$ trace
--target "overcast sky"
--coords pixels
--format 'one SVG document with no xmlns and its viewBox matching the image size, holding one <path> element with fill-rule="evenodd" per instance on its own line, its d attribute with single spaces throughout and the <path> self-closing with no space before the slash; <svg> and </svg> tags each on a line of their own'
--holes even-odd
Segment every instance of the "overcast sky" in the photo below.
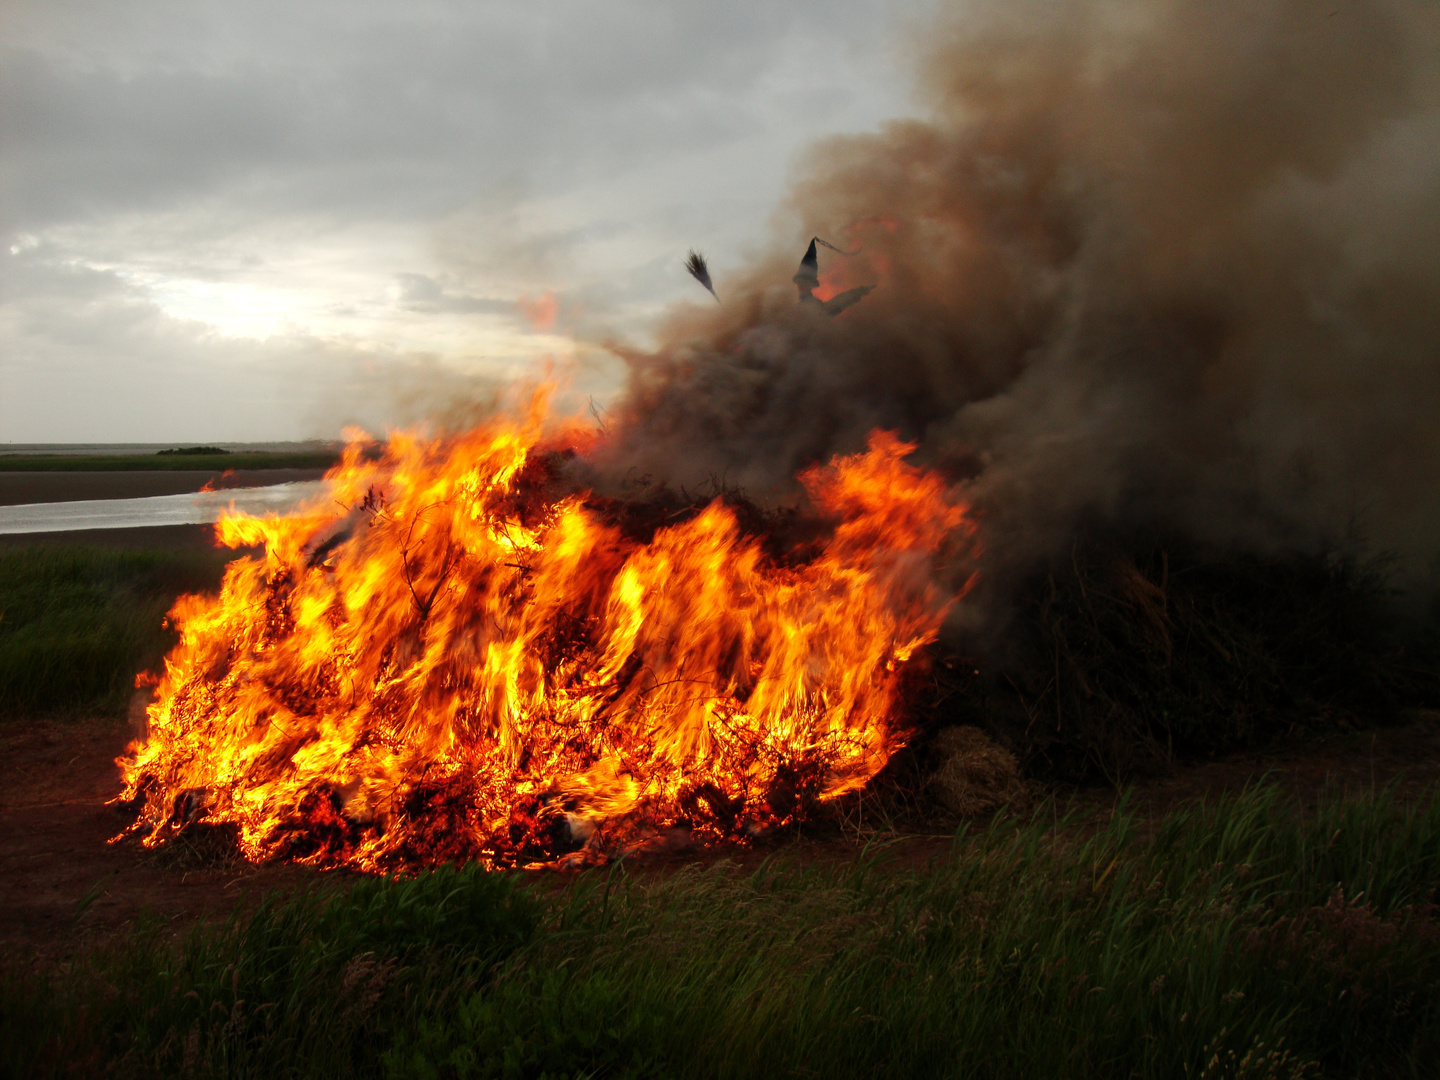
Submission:
<svg viewBox="0 0 1440 1080">
<path fill-rule="evenodd" d="M 906 41 L 927 5 L 919 0 L 448 2 L 373 0 L 268 2 L 0 0 L 0 442 L 282 439 L 334 435 L 349 420 L 377 426 L 418 407 L 415 398 L 489 377 L 507 378 L 569 351 L 566 327 L 641 335 L 655 314 L 677 299 L 708 300 L 680 267 L 688 246 L 700 246 L 721 269 L 764 238 L 800 152 L 823 134 L 868 130 L 911 109 Z M 615 370 L 587 361 L 579 378 L 585 391 L 614 387 Z M 559 319 L 545 330 L 549 292 Z"/>
</svg>

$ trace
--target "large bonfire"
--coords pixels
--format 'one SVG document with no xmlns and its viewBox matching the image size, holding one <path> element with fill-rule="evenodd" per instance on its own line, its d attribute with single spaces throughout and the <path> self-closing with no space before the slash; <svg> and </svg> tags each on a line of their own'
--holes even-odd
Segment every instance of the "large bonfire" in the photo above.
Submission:
<svg viewBox="0 0 1440 1080">
<path fill-rule="evenodd" d="M 554 494 L 554 464 L 574 438 L 546 434 L 544 404 L 538 398 L 524 421 L 498 421 L 458 437 L 393 436 L 377 459 L 354 443 L 330 475 L 326 503 L 284 518 L 226 517 L 216 529 L 223 545 L 265 549 L 231 562 L 218 595 L 182 596 L 169 616 L 181 637 L 159 676 L 146 734 L 120 761 L 137 833 L 154 846 L 199 821 L 230 825 L 245 856 L 382 870 L 477 858 L 491 865 L 583 864 L 648 846 L 753 835 L 866 784 L 905 740 L 900 708 L 907 662 L 936 635 L 952 594 L 934 585 L 935 563 L 971 535 L 964 511 L 939 477 L 905 464 L 912 447 L 881 431 L 872 435 L 868 451 L 813 468 L 799 477 L 826 532 L 801 555 L 771 557 L 722 498 L 640 538 L 585 493 Z"/>
</svg>

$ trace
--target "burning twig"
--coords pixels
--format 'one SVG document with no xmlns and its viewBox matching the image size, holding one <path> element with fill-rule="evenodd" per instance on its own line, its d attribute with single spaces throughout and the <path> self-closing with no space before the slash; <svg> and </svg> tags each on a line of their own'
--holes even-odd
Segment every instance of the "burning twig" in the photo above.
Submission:
<svg viewBox="0 0 1440 1080">
<path fill-rule="evenodd" d="M 317 533 L 309 543 L 315 545 L 304 563 L 307 570 L 326 564 L 331 552 L 355 535 L 360 526 L 364 515 L 377 516 L 384 511 L 384 494 L 372 486 L 361 501 L 352 507 L 345 507 L 345 516 L 328 528 L 329 536 L 322 539 L 326 530 Z"/>
<path fill-rule="evenodd" d="M 406 583 L 422 624 L 427 621 L 439 592 L 445 583 L 458 558 L 459 550 L 453 541 L 448 541 L 435 584 L 424 601 L 420 599 L 415 587 L 410 563 L 411 543 L 414 529 L 421 515 L 417 513 L 407 532 L 406 541 L 401 550 L 402 567 Z M 423 507 L 421 513 L 432 506 Z"/>
<path fill-rule="evenodd" d="M 702 253 L 692 249 L 685 263 L 685 267 L 690 274 L 715 297 L 717 304 L 720 300 L 714 288 L 707 263 Z"/>
<path fill-rule="evenodd" d="M 307 569 L 312 569 L 325 563 L 330 553 L 341 544 L 350 538 L 352 531 L 348 528 L 343 528 L 317 545 L 307 559 L 305 565 Z"/>
<path fill-rule="evenodd" d="M 860 286 L 846 291 L 823 301 L 813 295 L 813 291 L 819 287 L 817 244 L 845 256 L 859 254 L 860 248 L 847 252 L 817 237 L 813 237 L 792 280 L 798 287 L 800 304 L 818 306 L 827 314 L 833 317 L 857 302 L 874 289 L 873 285 Z"/>
<path fill-rule="evenodd" d="M 610 435 L 609 426 L 605 418 L 605 410 L 598 406 L 592 395 L 588 403 L 588 411 L 596 423 L 597 428 L 604 437 Z"/>
</svg>

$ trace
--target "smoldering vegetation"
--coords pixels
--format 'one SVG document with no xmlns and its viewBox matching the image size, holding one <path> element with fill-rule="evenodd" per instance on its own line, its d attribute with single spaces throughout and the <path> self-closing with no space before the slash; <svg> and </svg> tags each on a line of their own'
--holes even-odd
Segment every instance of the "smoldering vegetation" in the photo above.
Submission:
<svg viewBox="0 0 1440 1080">
<path fill-rule="evenodd" d="M 973 504 L 984 546 L 975 563 L 954 567 L 957 581 L 979 569 L 978 583 L 951 619 L 953 647 L 986 660 L 1011 685 L 1050 673 L 1010 704 L 1065 716 L 1065 656 L 1098 650 L 1071 672 L 1078 717 L 1115 716 L 1120 695 L 1097 690 L 1085 664 L 1130 664 L 1117 642 L 1176 631 L 1159 564 L 1171 556 L 1191 569 L 1178 583 L 1212 582 L 1179 639 L 1192 643 L 1242 627 L 1259 668 L 1281 666 L 1297 635 L 1276 625 L 1281 610 L 1315 626 L 1339 589 L 1360 616 L 1326 639 L 1325 653 L 1351 648 L 1377 606 L 1424 615 L 1440 543 L 1440 93 L 1440 10 L 1407 0 L 1363 0 L 1333 7 L 1290 0 L 1124 4 L 1068 0 L 1022 5 L 976 0 L 926 32 L 920 83 L 929 117 L 821 144 L 807 155 L 772 253 L 733 275 L 714 267 L 722 305 L 696 303 L 672 314 L 654 351 L 624 350 L 630 378 L 600 470 L 613 487 L 644 480 L 690 487 L 708 478 L 755 493 L 780 491 L 805 464 L 859 449 L 871 428 L 896 429 Z M 1299 682 L 1278 695 L 1313 713 L 1372 688 L 1374 671 L 1344 689 L 1243 672 L 1245 651 L 1219 647 L 1206 662 L 1246 691 L 1211 703 L 1210 715 L 1258 715 L 1278 698 L 1255 687 Z M 1116 603 L 1132 620 L 1119 636 L 1073 638 L 1095 596 L 1085 577 L 1096 565 L 1144 567 L 1155 608 Z M 865 283 L 879 287 L 835 320 L 797 304 L 790 275 L 809 235 L 829 236 L 855 255 L 822 252 L 820 297 Z M 1359 654 L 1413 667 L 1416 644 L 1395 641 L 1395 627 L 1364 639 Z M 1147 722 L 1096 740 L 1156 739 L 1140 756 L 1176 741 Z M 1195 696 L 1170 646 L 1159 687 Z M 1278 596 L 1301 578 L 1316 586 L 1303 602 Z M 1055 621 L 1057 596 L 1074 598 L 1073 619 Z"/>
<path fill-rule="evenodd" d="M 1173 764 L 1283 739 L 1304 743 L 1305 737 L 1392 721 L 1411 709 L 1440 704 L 1440 656 L 1433 621 L 1407 619 L 1396 608 L 1384 565 L 1331 552 L 1266 554 L 1195 546 L 1170 538 L 1133 535 L 1124 540 L 1079 538 L 1067 554 L 1025 579 L 1014 593 L 1005 637 L 987 652 L 959 640 L 941 650 L 913 705 L 918 745 L 894 764 L 900 788 L 905 776 L 933 768 L 933 739 L 958 725 L 975 726 L 1017 753 L 1027 774 L 1048 780 L 1124 782 L 1168 770 Z"/>
</svg>

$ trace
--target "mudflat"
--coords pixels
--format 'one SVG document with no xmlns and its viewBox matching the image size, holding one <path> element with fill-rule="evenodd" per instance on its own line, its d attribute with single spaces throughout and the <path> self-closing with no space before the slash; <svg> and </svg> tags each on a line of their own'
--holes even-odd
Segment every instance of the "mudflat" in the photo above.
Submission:
<svg viewBox="0 0 1440 1080">
<path fill-rule="evenodd" d="M 87 500 L 137 498 L 198 492 L 208 484 L 215 489 L 253 487 L 320 479 L 326 470 L 322 468 L 300 468 L 232 470 L 217 468 L 213 470 L 177 471 L 0 471 L 0 506 Z"/>
</svg>

